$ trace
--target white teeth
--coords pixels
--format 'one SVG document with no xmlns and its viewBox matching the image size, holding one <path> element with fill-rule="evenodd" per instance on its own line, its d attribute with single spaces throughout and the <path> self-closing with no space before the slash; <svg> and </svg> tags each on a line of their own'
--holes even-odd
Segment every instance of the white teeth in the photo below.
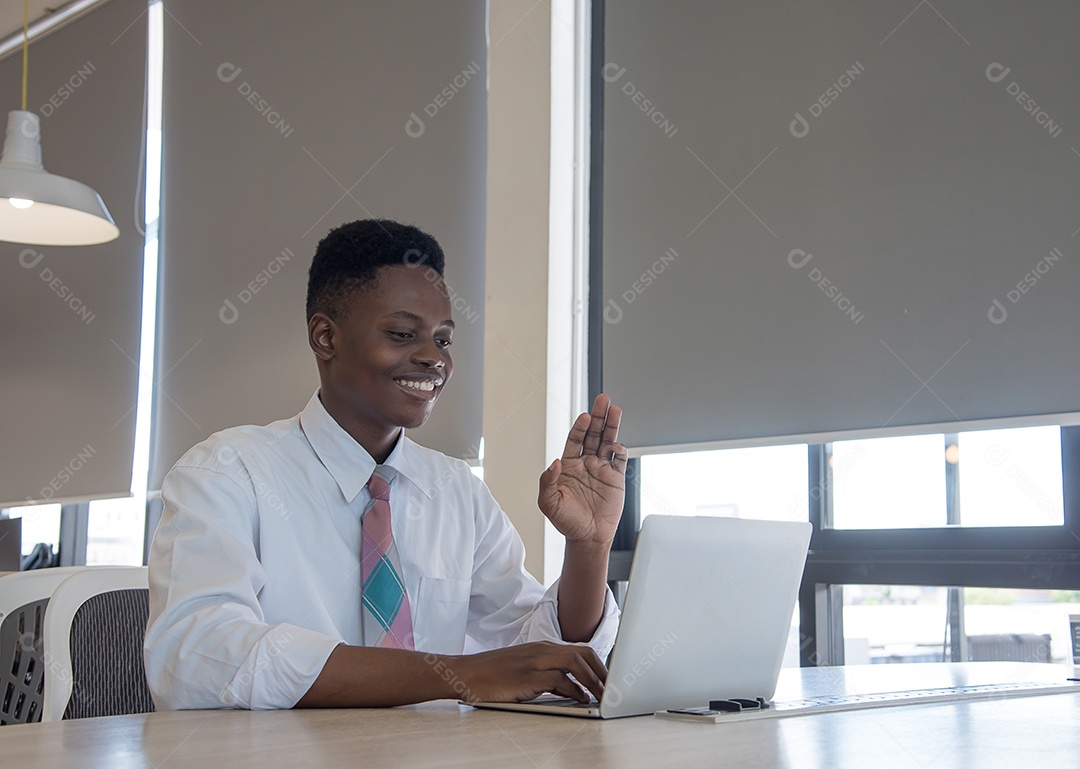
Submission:
<svg viewBox="0 0 1080 769">
<path fill-rule="evenodd" d="M 394 380 L 403 386 L 422 391 L 427 392 L 433 391 L 436 387 L 435 383 L 428 381 L 398 380 Z"/>
</svg>

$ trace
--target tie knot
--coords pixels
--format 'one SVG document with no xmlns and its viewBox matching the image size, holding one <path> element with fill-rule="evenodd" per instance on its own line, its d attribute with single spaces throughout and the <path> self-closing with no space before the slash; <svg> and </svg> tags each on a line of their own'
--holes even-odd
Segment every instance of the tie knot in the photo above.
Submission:
<svg viewBox="0 0 1080 769">
<path fill-rule="evenodd" d="M 369 480 L 367 485 L 369 492 L 373 499 L 389 500 L 391 484 L 397 472 L 391 467 L 384 465 L 378 465 Z"/>
</svg>

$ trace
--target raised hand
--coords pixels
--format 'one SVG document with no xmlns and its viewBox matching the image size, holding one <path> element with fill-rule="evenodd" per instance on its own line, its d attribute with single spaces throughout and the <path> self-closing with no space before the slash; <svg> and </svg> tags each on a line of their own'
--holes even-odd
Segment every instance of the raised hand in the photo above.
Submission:
<svg viewBox="0 0 1080 769">
<path fill-rule="evenodd" d="M 568 543 L 583 543 L 609 545 L 614 537 L 623 507 L 627 455 L 625 447 L 616 441 L 622 412 L 605 393 L 596 396 L 591 413 L 580 414 L 569 433 L 563 454 L 541 475 L 538 503 L 542 512 L 566 538 Z"/>
</svg>

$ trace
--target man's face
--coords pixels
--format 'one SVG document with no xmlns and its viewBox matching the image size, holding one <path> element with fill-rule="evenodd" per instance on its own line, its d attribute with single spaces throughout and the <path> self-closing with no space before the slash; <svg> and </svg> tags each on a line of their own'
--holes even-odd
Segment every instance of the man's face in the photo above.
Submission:
<svg viewBox="0 0 1080 769">
<path fill-rule="evenodd" d="M 343 413 L 333 415 L 357 438 L 356 431 L 377 442 L 393 436 L 399 427 L 415 428 L 427 420 L 453 369 L 449 348 L 454 327 L 449 297 L 437 273 L 426 267 L 389 266 L 378 269 L 376 282 L 353 293 L 345 317 L 337 319 L 333 342 L 333 356 L 326 366 L 323 387 L 325 404 L 328 394 Z"/>
</svg>

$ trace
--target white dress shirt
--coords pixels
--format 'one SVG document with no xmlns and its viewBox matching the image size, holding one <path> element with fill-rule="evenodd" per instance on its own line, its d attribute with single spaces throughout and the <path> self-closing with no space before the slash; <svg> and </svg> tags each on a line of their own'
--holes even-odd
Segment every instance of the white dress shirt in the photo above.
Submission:
<svg viewBox="0 0 1080 769">
<path fill-rule="evenodd" d="M 149 686 L 160 709 L 240 707 L 255 709 L 291 708 L 307 692 L 338 643 L 361 645 L 359 560 L 361 516 L 371 498 L 365 486 L 377 463 L 325 410 L 316 392 L 300 416 L 266 425 L 223 430 L 190 450 L 170 471 L 162 486 L 164 509 L 149 555 L 150 618 L 145 639 L 145 660 Z M 416 651 L 459 655 L 537 640 L 561 641 L 557 612 L 558 581 L 547 591 L 524 570 L 524 545 L 507 517 L 466 463 L 420 446 L 402 434 L 386 462 L 399 473 L 391 491 L 392 526 L 411 608 Z M 609 590 L 602 622 L 589 643 L 604 660 L 614 643 L 619 611 Z"/>
</svg>

